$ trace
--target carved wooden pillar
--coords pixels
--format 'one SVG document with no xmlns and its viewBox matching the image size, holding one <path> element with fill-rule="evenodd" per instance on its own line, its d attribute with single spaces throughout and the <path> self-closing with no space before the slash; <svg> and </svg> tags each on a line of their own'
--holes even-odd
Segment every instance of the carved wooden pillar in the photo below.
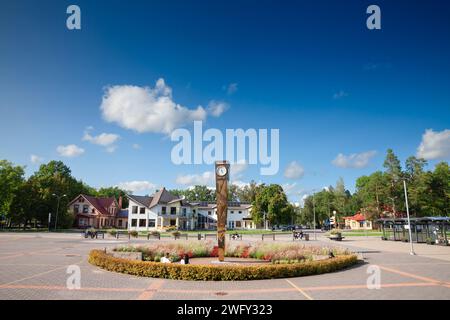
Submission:
<svg viewBox="0 0 450 320">
<path fill-rule="evenodd" d="M 227 218 L 228 187 L 229 172 L 230 164 L 226 161 L 216 161 L 215 165 L 216 187 L 217 214 L 217 229 L 218 247 L 218 251 L 219 261 L 224 261 L 225 243 L 225 237 Z"/>
</svg>

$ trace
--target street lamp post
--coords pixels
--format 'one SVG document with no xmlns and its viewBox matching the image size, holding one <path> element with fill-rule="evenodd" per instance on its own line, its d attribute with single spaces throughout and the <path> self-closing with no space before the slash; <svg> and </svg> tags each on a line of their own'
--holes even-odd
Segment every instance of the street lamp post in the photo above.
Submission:
<svg viewBox="0 0 450 320">
<path fill-rule="evenodd" d="M 313 193 L 313 226 L 314 240 L 317 240 L 316 235 L 316 221 L 315 204 L 315 199 L 314 190 Z"/>
<path fill-rule="evenodd" d="M 406 181 L 407 180 L 403 179 L 403 183 L 405 196 L 405 202 L 407 214 L 408 227 L 410 244 L 410 255 L 415 255 L 414 249 L 413 248 L 412 233 L 410 219 L 409 211 L 408 198 L 407 192 Z"/>
<path fill-rule="evenodd" d="M 59 196 L 55 194 L 51 194 L 56 197 L 57 197 L 57 208 L 55 220 L 55 232 L 57 229 L 57 225 L 59 210 L 59 206 L 61 198 L 66 197 L 66 194 L 64 194 L 60 196 Z"/>
<path fill-rule="evenodd" d="M 337 214 L 336 210 L 333 210 L 334 222 L 334 228 L 337 229 L 337 221 L 336 212 Z"/>
</svg>

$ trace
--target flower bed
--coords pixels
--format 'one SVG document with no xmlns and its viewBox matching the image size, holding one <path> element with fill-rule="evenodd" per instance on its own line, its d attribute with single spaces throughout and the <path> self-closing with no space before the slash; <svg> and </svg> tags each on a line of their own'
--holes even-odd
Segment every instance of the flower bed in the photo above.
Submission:
<svg viewBox="0 0 450 320">
<path fill-rule="evenodd" d="M 184 265 L 177 263 L 166 264 L 157 262 L 161 256 L 168 252 L 172 262 L 178 261 L 182 255 L 187 254 L 191 257 L 212 257 L 217 256 L 217 251 L 213 243 L 186 243 L 170 243 L 145 246 L 116 248 L 116 252 L 142 252 L 145 261 L 136 261 L 115 257 L 103 251 L 97 250 L 91 250 L 89 257 L 89 262 L 106 270 L 139 276 L 185 280 L 249 280 L 294 277 L 325 273 L 339 270 L 355 264 L 357 260 L 357 256 L 345 251 L 333 250 L 334 258 L 317 261 L 313 257 L 329 253 L 329 248 L 308 247 L 285 243 L 275 244 L 262 244 L 258 243 L 253 246 L 243 245 L 228 246 L 226 250 L 226 256 L 231 257 L 264 259 L 273 263 L 258 265 L 202 265 L 192 264 Z"/>
<path fill-rule="evenodd" d="M 248 258 L 260 259 L 277 263 L 293 263 L 313 260 L 314 256 L 329 255 L 330 251 L 336 256 L 349 254 L 349 252 L 336 249 L 336 248 L 306 246 L 293 243 L 270 243 L 258 242 L 252 245 L 231 243 L 226 246 L 225 257 Z M 167 254 L 172 262 L 178 262 L 186 253 L 190 258 L 197 257 L 218 257 L 218 249 L 214 242 L 210 241 L 203 242 L 193 241 L 185 241 L 187 242 L 165 243 L 159 243 L 142 246 L 124 246 L 113 249 L 113 251 L 124 252 L 142 252 L 144 261 L 150 261 L 159 262 L 161 257 Z"/>
</svg>

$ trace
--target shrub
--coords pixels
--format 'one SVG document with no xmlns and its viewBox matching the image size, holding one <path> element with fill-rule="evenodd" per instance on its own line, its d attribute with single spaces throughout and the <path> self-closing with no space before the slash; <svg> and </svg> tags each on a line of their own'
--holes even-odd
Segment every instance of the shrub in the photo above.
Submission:
<svg viewBox="0 0 450 320">
<path fill-rule="evenodd" d="M 150 234 L 153 236 L 160 236 L 160 232 L 156 231 L 152 231 Z"/>
<path fill-rule="evenodd" d="M 339 270 L 355 264 L 358 261 L 356 255 L 344 255 L 326 260 L 275 264 L 250 266 L 222 265 L 213 266 L 211 265 L 195 265 L 167 264 L 156 262 L 130 260 L 113 257 L 100 250 L 92 250 L 89 255 L 88 261 L 92 264 L 107 270 L 139 276 L 185 280 L 208 280 L 225 281 L 250 280 L 279 278 L 296 277 L 331 272 Z"/>
<path fill-rule="evenodd" d="M 137 238 L 138 236 L 138 231 L 134 230 L 127 232 L 131 235 L 130 236 Z"/>
<path fill-rule="evenodd" d="M 110 234 L 112 236 L 116 236 L 117 234 L 117 230 L 115 229 L 110 229 L 109 231 L 108 229 L 108 234 Z"/>
<path fill-rule="evenodd" d="M 172 231 L 172 235 L 175 237 L 178 237 L 182 234 L 178 231 L 174 231 L 173 233 Z"/>
</svg>

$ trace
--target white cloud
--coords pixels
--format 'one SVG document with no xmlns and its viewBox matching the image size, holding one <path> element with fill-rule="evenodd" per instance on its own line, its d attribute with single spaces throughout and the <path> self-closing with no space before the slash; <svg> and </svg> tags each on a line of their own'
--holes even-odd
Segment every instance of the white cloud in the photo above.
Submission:
<svg viewBox="0 0 450 320">
<path fill-rule="evenodd" d="M 238 186 L 240 188 L 242 188 L 246 186 L 249 186 L 250 184 L 249 182 L 245 182 L 240 180 L 232 180 L 230 184 Z"/>
<path fill-rule="evenodd" d="M 149 191 L 149 193 L 155 190 L 156 189 L 156 185 L 148 181 L 129 181 L 127 182 L 122 182 L 117 185 L 117 187 L 123 190 L 125 190 L 130 191 L 134 193 L 135 192 Z"/>
<path fill-rule="evenodd" d="M 111 153 L 116 152 L 114 151 L 118 148 L 117 147 L 116 145 L 112 145 L 105 148 L 105 150 L 106 152 Z"/>
<path fill-rule="evenodd" d="M 85 152 L 84 149 L 72 144 L 69 145 L 64 146 L 62 145 L 58 146 L 56 150 L 59 155 L 65 157 L 74 157 L 82 155 Z"/>
<path fill-rule="evenodd" d="M 376 155 L 376 151 L 372 150 L 373 151 L 369 151 L 361 153 L 357 153 L 351 154 L 347 156 L 341 153 L 338 154 L 336 158 L 332 160 L 332 164 L 338 167 L 343 168 L 358 168 L 356 169 L 367 167 L 369 163 L 370 159 Z"/>
<path fill-rule="evenodd" d="M 143 148 L 138 144 L 136 143 L 132 145 L 132 148 L 138 150 L 139 150 Z"/>
<path fill-rule="evenodd" d="M 149 132 L 169 134 L 175 129 L 185 125 L 195 120 L 205 120 L 207 115 L 206 111 L 203 107 L 199 106 L 195 109 L 189 109 L 173 101 L 171 88 L 167 86 L 162 78 L 156 81 L 155 88 L 134 86 L 130 85 L 120 85 L 108 87 L 103 97 L 102 103 L 100 108 L 104 119 L 109 122 L 114 122 L 124 128 L 133 130 L 140 133 Z"/>
<path fill-rule="evenodd" d="M 245 160 L 240 160 L 235 163 L 230 165 L 230 171 L 231 179 L 238 179 L 242 177 L 242 173 L 247 169 L 248 165 Z"/>
<path fill-rule="evenodd" d="M 96 136 L 92 136 L 89 131 L 93 130 L 93 127 L 88 127 L 86 130 L 82 139 L 83 141 L 87 141 L 93 144 L 99 145 L 105 147 L 105 150 L 110 153 L 114 152 L 116 150 L 117 146 L 113 144 L 121 137 L 119 135 L 110 133 L 100 133 L 102 134 Z"/>
<path fill-rule="evenodd" d="M 115 143 L 120 137 L 120 136 L 116 134 L 106 133 L 101 133 L 100 135 L 96 136 L 92 136 L 88 133 L 90 132 L 85 132 L 85 133 L 82 140 L 91 142 L 91 143 L 103 146 L 109 146 Z"/>
<path fill-rule="evenodd" d="M 286 168 L 284 174 L 285 177 L 291 179 L 297 179 L 301 178 L 304 174 L 304 168 L 299 164 L 295 161 L 292 161 Z"/>
<path fill-rule="evenodd" d="M 209 112 L 207 113 L 215 117 L 218 117 L 227 110 L 229 109 L 229 105 L 227 103 L 219 101 L 212 100 L 208 105 L 207 111 Z"/>
<path fill-rule="evenodd" d="M 226 86 L 221 87 L 226 91 L 228 95 L 232 95 L 233 94 L 238 90 L 238 84 L 236 83 L 231 83 Z"/>
<path fill-rule="evenodd" d="M 176 182 L 177 184 L 188 185 L 213 185 L 214 181 L 214 173 L 210 171 L 207 171 L 201 174 L 180 175 L 176 178 Z"/>
<path fill-rule="evenodd" d="M 336 93 L 333 95 L 333 99 L 340 99 L 348 96 L 348 93 L 347 93 L 342 90 L 340 90 L 340 91 Z"/>
<path fill-rule="evenodd" d="M 189 186 L 200 185 L 213 186 L 215 181 L 215 175 L 214 171 L 206 171 L 200 174 L 193 174 L 181 175 L 177 176 L 176 181 L 177 184 L 185 185 Z M 235 184 L 239 186 L 243 186 L 248 185 L 248 183 L 241 181 L 242 173 L 248 168 L 248 164 L 243 160 L 231 165 L 230 170 L 230 180 L 231 180 L 230 184 Z"/>
<path fill-rule="evenodd" d="M 43 159 L 42 157 L 32 154 L 31 153 L 30 160 L 33 164 L 38 164 L 44 161 L 44 157 Z"/>
<path fill-rule="evenodd" d="M 423 135 L 421 143 L 417 149 L 417 157 L 422 158 L 429 160 L 438 159 L 446 159 L 450 157 L 450 130 L 446 129 L 440 132 L 436 132 L 431 129 L 427 129 Z"/>
<path fill-rule="evenodd" d="M 282 185 L 282 187 L 287 196 L 297 195 L 302 191 L 297 188 L 297 183 L 295 182 L 293 183 L 286 183 Z"/>
</svg>

